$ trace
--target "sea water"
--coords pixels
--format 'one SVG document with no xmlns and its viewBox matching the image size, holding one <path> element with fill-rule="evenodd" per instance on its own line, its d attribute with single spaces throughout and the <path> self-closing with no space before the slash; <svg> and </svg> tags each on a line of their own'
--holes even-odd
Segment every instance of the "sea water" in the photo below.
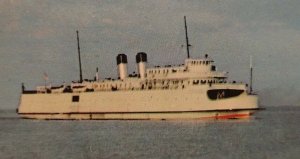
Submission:
<svg viewBox="0 0 300 159">
<path fill-rule="evenodd" d="M 298 159 L 300 155 L 300 107 L 266 107 L 266 110 L 257 112 L 254 117 L 247 120 L 190 120 L 152 121 L 126 120 L 122 121 L 118 120 L 73 120 L 69 121 L 63 120 L 37 120 L 21 119 L 12 111 L 1 110 L 0 115 L 0 159 L 11 158 L 59 158 L 63 159 L 68 158 L 76 159 L 97 158 L 179 158 L 187 159 L 190 158 L 214 158 L 218 159 L 222 158 L 237 159 L 245 158 L 266 159 Z"/>
</svg>

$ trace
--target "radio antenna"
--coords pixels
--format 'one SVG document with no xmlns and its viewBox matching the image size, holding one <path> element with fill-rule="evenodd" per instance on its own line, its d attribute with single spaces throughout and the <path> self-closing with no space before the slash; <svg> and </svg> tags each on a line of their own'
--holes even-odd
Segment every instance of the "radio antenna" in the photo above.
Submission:
<svg viewBox="0 0 300 159">
<path fill-rule="evenodd" d="M 189 47 L 192 45 L 189 44 L 188 35 L 187 29 L 186 16 L 184 16 L 185 30 L 186 40 L 187 54 L 187 58 L 190 58 L 189 49 Z"/>
</svg>

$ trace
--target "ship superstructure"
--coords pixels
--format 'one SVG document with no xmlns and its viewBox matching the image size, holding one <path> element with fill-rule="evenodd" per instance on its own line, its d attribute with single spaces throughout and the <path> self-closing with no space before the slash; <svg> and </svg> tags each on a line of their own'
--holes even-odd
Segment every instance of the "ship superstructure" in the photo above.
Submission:
<svg viewBox="0 0 300 159">
<path fill-rule="evenodd" d="M 187 47 L 188 57 L 183 64 L 176 66 L 167 65 L 162 67 L 147 68 L 147 54 L 143 52 L 136 53 L 137 73 L 131 74 L 127 74 L 127 56 L 124 54 L 118 54 L 116 58 L 119 75 L 119 79 L 99 79 L 97 75 L 94 80 L 82 80 L 82 74 L 80 70 L 80 81 L 56 87 L 44 86 L 38 86 L 36 90 L 27 90 L 23 87 L 20 104 L 18 112 L 23 118 L 48 119 L 189 119 L 212 118 L 240 118 L 249 117 L 252 113 L 258 109 L 258 97 L 250 91 L 249 92 L 246 83 L 228 82 L 227 77 L 227 72 L 217 70 L 213 60 L 206 54 L 203 58 L 193 59 L 189 57 L 189 45 L 187 35 L 187 28 L 185 24 L 186 31 Z M 81 69 L 79 39 L 78 39 L 79 60 Z"/>
</svg>

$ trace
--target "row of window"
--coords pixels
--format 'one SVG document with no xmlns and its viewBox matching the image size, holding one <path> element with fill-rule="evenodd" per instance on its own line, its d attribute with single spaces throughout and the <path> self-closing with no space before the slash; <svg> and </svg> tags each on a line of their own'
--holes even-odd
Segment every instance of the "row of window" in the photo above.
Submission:
<svg viewBox="0 0 300 159">
<path fill-rule="evenodd" d="M 215 80 L 193 80 L 193 84 L 195 85 L 200 84 L 204 84 L 209 83 L 207 84 L 221 83 L 227 83 L 227 81 L 225 80 L 217 80 L 213 79 Z M 189 82 L 188 83 L 189 85 Z"/>
<path fill-rule="evenodd" d="M 168 73 L 169 71 L 169 69 L 164 70 L 166 69 L 162 70 L 150 70 L 149 73 L 151 74 L 152 73 L 156 73 L 154 74 L 158 73 L 162 73 L 160 72 L 164 73 Z"/>
<path fill-rule="evenodd" d="M 123 84 L 121 83 L 119 84 L 102 84 L 98 85 L 96 84 L 92 87 L 94 88 L 98 88 L 99 86 L 100 90 L 102 88 L 111 88 L 111 86 L 116 86 L 120 88 L 123 86 L 126 88 L 127 86 L 131 87 L 132 85 L 130 82 L 129 85 L 127 83 Z M 202 84 L 209 83 L 226 83 L 226 81 L 215 80 L 215 79 L 213 80 L 194 80 L 192 81 L 194 85 L 195 84 L 202 83 Z M 163 84 L 171 82 L 171 83 L 176 84 L 180 83 L 183 84 L 183 80 L 172 80 L 174 81 L 166 80 L 162 80 L 164 81 L 159 82 Z M 157 83 L 156 80 L 153 80 L 151 83 L 150 81 L 145 83 L 146 85 L 149 84 L 155 84 Z M 190 84 L 190 81 L 188 81 L 188 84 Z"/>
<path fill-rule="evenodd" d="M 174 73 L 178 71 L 182 71 L 177 69 L 168 70 L 170 69 L 164 69 L 162 70 L 149 70 L 149 74 L 163 73 L 163 74 L 171 72 Z M 210 61 L 192 61 L 192 63 L 191 61 L 192 65 L 199 65 L 203 64 L 207 65 L 211 63 Z M 187 71 L 185 70 L 184 70 L 183 71 Z"/>
<path fill-rule="evenodd" d="M 93 85 L 93 89 L 111 89 L 113 87 L 124 89 L 124 88 L 127 89 L 127 88 L 131 89 L 133 85 L 132 84 L 132 83 L 113 83 L 108 83 L 106 84 L 95 84 Z M 148 85 L 156 85 L 158 83 L 163 85 L 176 84 L 182 84 L 185 82 L 182 80 L 164 80 L 160 81 L 152 80 L 153 81 L 149 81 L 143 84 Z M 226 83 L 226 81 L 224 80 L 210 79 L 212 80 L 191 80 L 187 81 L 188 86 L 190 84 L 196 85 L 199 84 L 204 84 L 209 83 L 207 84 L 220 83 Z"/>
<path fill-rule="evenodd" d="M 194 65 L 199 65 L 204 64 L 202 65 L 207 65 L 211 63 L 211 61 L 191 61 L 191 64 Z"/>
<path fill-rule="evenodd" d="M 113 86 L 115 86 L 121 88 L 122 88 L 123 85 L 126 89 L 127 86 L 131 87 L 133 85 L 131 83 L 127 84 L 129 83 L 122 84 L 122 83 L 119 84 L 103 84 L 97 85 L 99 84 L 94 84 L 93 87 L 94 88 L 107 89 L 105 88 L 109 89 Z"/>
<path fill-rule="evenodd" d="M 149 74 L 155 74 L 159 73 L 157 74 L 161 73 L 165 74 L 166 73 L 170 73 L 168 72 L 173 73 L 174 73 L 178 71 L 182 71 L 185 72 L 186 70 L 187 69 L 183 70 L 174 69 L 170 70 L 168 69 L 165 69 L 161 70 L 149 70 Z"/>
</svg>

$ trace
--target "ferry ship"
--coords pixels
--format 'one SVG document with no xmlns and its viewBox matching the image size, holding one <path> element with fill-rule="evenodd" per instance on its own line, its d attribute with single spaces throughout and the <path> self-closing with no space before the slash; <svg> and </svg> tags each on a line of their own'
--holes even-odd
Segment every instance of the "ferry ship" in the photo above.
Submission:
<svg viewBox="0 0 300 159">
<path fill-rule="evenodd" d="M 186 38 L 187 58 L 184 63 L 178 66 L 167 65 L 162 67 L 147 68 L 147 54 L 143 52 L 136 53 L 137 73 L 132 74 L 128 74 L 127 69 L 127 56 L 124 54 L 117 54 L 116 59 L 119 75 L 118 79 L 105 78 L 100 80 L 97 73 L 94 80 L 83 80 L 82 76 L 78 30 L 77 34 L 80 76 L 80 80 L 69 84 L 64 84 L 58 87 L 46 86 L 39 86 L 34 90 L 26 90 L 24 85 L 22 85 L 22 93 L 20 99 L 20 104 L 17 112 L 22 118 L 39 119 L 72 119 L 129 120 L 151 120 L 188 119 L 220 119 L 247 118 L 259 109 L 258 104 L 258 96 L 252 92 L 252 66 L 251 71 L 250 89 L 246 83 L 228 82 L 227 72 L 217 70 L 213 60 L 207 54 L 202 58 L 190 58 L 188 38 L 186 20 L 184 16 Z"/>
</svg>

